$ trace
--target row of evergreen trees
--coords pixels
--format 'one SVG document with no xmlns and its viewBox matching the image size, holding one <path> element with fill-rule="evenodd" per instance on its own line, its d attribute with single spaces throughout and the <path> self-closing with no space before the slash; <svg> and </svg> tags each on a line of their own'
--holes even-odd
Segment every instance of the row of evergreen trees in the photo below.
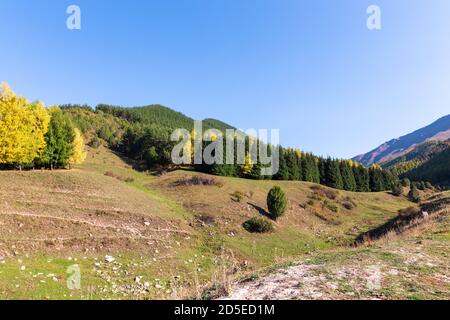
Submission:
<svg viewBox="0 0 450 320">
<path fill-rule="evenodd" d="M 170 135 L 175 128 L 184 128 L 192 132 L 192 137 L 197 136 L 193 130 L 193 120 L 177 112 L 161 106 L 150 106 L 139 108 L 125 108 L 103 105 L 99 105 L 95 111 L 85 107 L 65 106 L 64 111 L 71 115 L 72 119 L 86 132 L 93 129 L 100 138 L 107 129 L 99 124 L 105 121 L 109 123 L 108 127 L 114 128 L 114 144 L 107 140 L 111 146 L 128 157 L 144 163 L 149 167 L 157 165 L 167 166 L 172 164 L 171 155 L 175 142 L 170 141 Z M 250 137 L 245 135 L 245 160 L 243 164 L 239 164 L 236 151 L 234 155 L 234 164 L 213 164 L 209 165 L 205 163 L 194 165 L 195 170 L 222 176 L 229 176 L 256 179 L 265 179 L 303 181 L 323 184 L 334 188 L 361 192 L 382 191 L 391 189 L 393 182 L 397 180 L 396 175 L 388 170 L 384 170 L 377 166 L 366 168 L 360 164 L 345 160 L 318 157 L 312 154 L 291 149 L 279 148 L 279 171 L 273 176 L 261 176 L 262 165 L 260 161 L 251 159 L 249 153 Z M 217 127 L 217 120 L 210 120 L 203 123 L 204 130 L 214 127 L 223 132 L 230 126 L 222 124 Z M 237 150 L 237 138 L 242 139 L 242 135 L 236 135 L 234 148 Z M 203 151 L 211 142 L 203 141 Z M 253 138 L 252 145 L 258 147 L 258 143 Z M 226 143 L 222 154 L 226 156 Z M 193 141 L 191 141 L 191 154 L 192 150 Z M 121 119 L 115 121 L 109 118 Z M 264 149 L 268 146 L 261 144 Z M 102 119 L 94 122 L 96 118 Z"/>
<path fill-rule="evenodd" d="M 279 180 L 302 181 L 316 183 L 328 186 L 337 189 L 359 192 L 374 192 L 391 190 L 392 186 L 398 182 L 398 177 L 389 170 L 385 170 L 376 165 L 367 168 L 360 164 L 349 160 L 345 160 L 319 157 L 312 154 L 299 151 L 300 150 L 287 149 L 279 147 L 279 171 L 273 176 L 262 176 L 260 172 L 262 165 L 257 161 L 251 161 L 248 151 L 243 165 L 231 164 L 197 165 L 195 169 L 205 172 L 223 176 L 231 176 L 254 179 L 268 179 Z"/>
</svg>

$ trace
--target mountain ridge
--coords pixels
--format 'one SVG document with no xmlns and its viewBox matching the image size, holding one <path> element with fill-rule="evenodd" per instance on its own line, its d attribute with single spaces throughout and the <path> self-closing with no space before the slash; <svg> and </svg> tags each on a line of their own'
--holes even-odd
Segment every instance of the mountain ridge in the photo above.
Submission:
<svg viewBox="0 0 450 320">
<path fill-rule="evenodd" d="M 355 156 L 352 160 L 359 162 L 367 166 L 373 165 L 374 164 L 387 162 L 404 155 L 409 152 L 422 143 L 428 141 L 444 141 L 450 138 L 450 114 L 440 118 L 429 125 L 395 139 L 390 140 L 382 144 L 376 148 L 366 153 Z"/>
</svg>

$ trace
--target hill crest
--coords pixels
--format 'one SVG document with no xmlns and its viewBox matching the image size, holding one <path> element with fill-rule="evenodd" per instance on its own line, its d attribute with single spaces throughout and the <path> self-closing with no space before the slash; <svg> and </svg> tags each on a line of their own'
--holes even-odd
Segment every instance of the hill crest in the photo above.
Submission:
<svg viewBox="0 0 450 320">
<path fill-rule="evenodd" d="M 418 145 L 427 141 L 444 141 L 450 138 L 450 115 L 446 115 L 429 125 L 413 132 L 395 139 L 386 142 L 378 147 L 367 153 L 356 156 L 352 160 L 359 162 L 367 166 L 377 163 L 383 163 L 404 155 L 414 149 Z"/>
</svg>

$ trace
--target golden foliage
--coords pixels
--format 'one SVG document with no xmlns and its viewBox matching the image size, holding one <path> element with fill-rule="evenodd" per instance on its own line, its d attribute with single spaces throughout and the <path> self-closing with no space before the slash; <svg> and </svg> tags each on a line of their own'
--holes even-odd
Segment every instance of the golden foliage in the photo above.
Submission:
<svg viewBox="0 0 450 320">
<path fill-rule="evenodd" d="M 71 166 L 81 164 L 85 161 L 86 157 L 86 153 L 84 149 L 85 144 L 83 138 L 79 129 L 75 127 L 74 131 L 75 135 L 74 134 L 73 147 L 73 153 L 69 160 L 70 167 Z"/>
<path fill-rule="evenodd" d="M 20 165 L 30 163 L 42 154 L 46 146 L 44 136 L 48 129 L 50 117 L 45 107 L 41 102 L 31 103 L 21 96 L 16 96 L 14 92 L 9 88 L 7 84 L 2 83 L 2 91 L 0 95 L 0 164 L 16 164 Z"/>
<path fill-rule="evenodd" d="M 252 173 L 253 167 L 253 163 L 249 152 L 247 152 L 245 158 L 244 163 L 241 167 L 242 171 L 244 175 L 248 175 Z"/>
</svg>

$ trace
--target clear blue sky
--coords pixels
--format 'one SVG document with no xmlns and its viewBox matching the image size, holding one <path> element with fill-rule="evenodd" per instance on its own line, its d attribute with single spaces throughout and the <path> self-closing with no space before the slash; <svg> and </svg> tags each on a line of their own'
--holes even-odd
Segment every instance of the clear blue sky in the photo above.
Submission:
<svg viewBox="0 0 450 320">
<path fill-rule="evenodd" d="M 126 106 L 160 103 L 198 119 L 212 117 L 222 120 L 240 128 L 280 128 L 282 144 L 324 155 L 350 157 L 369 150 L 383 142 L 421 127 L 450 112 L 450 1 L 446 0 L 309 0 L 155 0 L 151 1 L 61 0 L 0 0 L 0 81 L 7 81 L 15 91 L 33 100 L 42 100 L 46 105 L 68 103 L 107 103 Z M 71 4 L 80 5 L 82 12 L 82 31 L 69 31 L 66 27 L 66 7 Z M 378 4 L 382 11 L 382 31 L 369 31 L 366 27 L 366 9 L 371 4 Z"/>
</svg>

